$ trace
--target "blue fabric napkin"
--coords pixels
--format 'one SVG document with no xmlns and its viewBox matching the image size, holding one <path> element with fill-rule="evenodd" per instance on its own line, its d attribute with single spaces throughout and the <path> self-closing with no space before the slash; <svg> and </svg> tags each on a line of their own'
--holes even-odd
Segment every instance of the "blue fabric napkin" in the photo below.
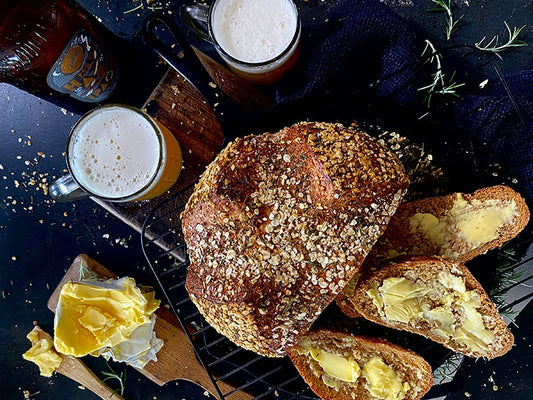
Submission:
<svg viewBox="0 0 533 400">
<path fill-rule="evenodd" d="M 533 199 L 533 70 L 525 70 L 513 75 L 503 77 L 503 82 L 496 78 L 490 80 L 484 87 L 466 95 L 454 104 L 454 124 L 458 135 L 468 137 L 472 142 L 477 159 L 487 167 L 496 164 L 500 164 L 512 178 L 510 184 L 516 187 L 530 204 Z"/>
<path fill-rule="evenodd" d="M 428 67 L 421 58 L 424 46 L 424 33 L 418 32 L 389 7 L 377 0 L 340 0 L 330 10 L 321 29 L 324 33 L 322 37 L 308 41 L 302 35 L 302 49 L 299 62 L 295 70 L 290 72 L 276 89 L 277 100 L 282 101 L 302 96 L 332 91 L 356 91 L 363 88 L 370 89 L 373 95 L 410 109 L 415 114 L 421 115 L 426 111 L 422 92 L 417 89 L 427 84 Z M 481 88 L 478 82 L 469 82 L 459 91 L 462 97 L 448 103 L 445 122 L 451 129 L 453 139 L 468 141 L 472 144 L 475 161 L 486 167 L 496 164 L 501 165 L 508 175 L 515 177 L 509 183 L 521 192 L 531 203 L 533 198 L 533 69 L 503 78 L 509 89 L 497 78 L 491 79 Z M 508 90 L 513 94 L 513 100 L 509 96 Z"/>
<path fill-rule="evenodd" d="M 287 99 L 329 91 L 342 91 L 359 89 L 369 84 L 379 81 L 374 90 L 377 95 L 385 97 L 391 96 L 400 102 L 411 102 L 418 97 L 416 83 L 416 71 L 422 49 L 416 44 L 415 34 L 402 19 L 387 6 L 376 0 L 341 0 L 333 7 L 325 18 L 322 26 L 314 30 L 326 32 L 321 40 L 313 38 L 310 44 L 305 40 L 305 31 L 302 35 L 302 48 L 298 68 L 290 73 L 282 83 L 277 92 L 277 100 L 282 101 Z"/>
</svg>

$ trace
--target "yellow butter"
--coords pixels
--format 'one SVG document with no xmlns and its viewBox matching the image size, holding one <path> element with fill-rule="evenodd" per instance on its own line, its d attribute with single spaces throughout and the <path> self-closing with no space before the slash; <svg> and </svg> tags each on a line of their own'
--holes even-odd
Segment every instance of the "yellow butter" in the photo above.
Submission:
<svg viewBox="0 0 533 400">
<path fill-rule="evenodd" d="M 346 358 L 340 355 L 328 352 L 313 345 L 313 343 L 303 338 L 298 349 L 299 354 L 307 355 L 317 362 L 318 366 L 311 365 L 311 369 L 321 378 L 325 385 L 335 388 L 337 388 L 344 382 L 356 382 L 360 375 L 360 368 L 358 364 L 355 360 Z"/>
<path fill-rule="evenodd" d="M 392 277 L 385 279 L 379 287 L 375 287 L 367 291 L 367 295 L 371 298 L 380 315 L 385 317 L 389 320 L 409 324 L 410 322 L 429 321 L 435 324 L 432 332 L 443 339 L 447 340 L 451 339 L 473 351 L 485 351 L 494 340 L 494 334 L 485 327 L 482 316 L 477 309 L 481 306 L 481 300 L 477 292 L 466 290 L 463 278 L 442 271 L 438 277 L 438 283 L 449 289 L 447 294 L 439 297 L 437 305 L 425 298 L 434 288 L 420 283 L 416 283 L 406 278 Z"/>
<path fill-rule="evenodd" d="M 362 371 L 362 375 L 366 380 L 366 389 L 374 396 L 379 399 L 388 400 L 400 400 L 405 398 L 406 392 L 410 389 L 410 385 L 406 382 L 403 383 L 398 373 L 384 362 L 380 357 L 373 357 L 364 364 Z"/>
<path fill-rule="evenodd" d="M 449 238 L 447 232 L 447 220 L 440 220 L 432 214 L 428 213 L 415 213 L 409 220 L 409 228 L 412 233 L 419 233 L 432 242 L 442 248 Z"/>
<path fill-rule="evenodd" d="M 126 278 L 102 282 L 98 281 L 70 282 L 64 285 L 61 292 L 54 322 L 55 331 L 54 346 L 61 353 L 80 357 L 107 347 L 113 347 L 128 339 L 134 330 L 145 324 L 150 324 L 152 314 L 159 306 L 160 302 L 154 298 L 153 291 L 145 293 L 137 286 L 132 278 Z"/>
<path fill-rule="evenodd" d="M 419 318 L 422 311 L 419 303 L 419 299 L 430 291 L 428 289 L 415 284 L 409 280 L 402 278 L 391 277 L 384 280 L 383 283 L 379 289 L 375 288 L 369 290 L 367 293 L 381 312 L 385 314 L 388 319 L 407 323 L 413 318 Z"/>
<path fill-rule="evenodd" d="M 472 249 L 479 247 L 499 237 L 499 230 L 513 219 L 517 212 L 517 207 L 514 201 L 502 203 L 500 200 L 492 199 L 482 201 L 474 199 L 468 203 L 461 194 L 457 194 L 452 207 L 440 219 L 429 213 L 416 213 L 409 220 L 409 228 L 412 233 L 421 235 L 443 250 L 443 255 L 453 258 L 457 257 L 449 248 L 458 236 Z"/>
<path fill-rule="evenodd" d="M 32 347 L 22 355 L 24 359 L 35 363 L 39 368 L 41 376 L 49 377 L 52 376 L 53 372 L 59 367 L 62 362 L 62 356 L 55 351 L 53 344 L 53 340 L 50 338 L 39 339 L 39 336 L 35 328 L 26 337 L 33 343 Z"/>
<path fill-rule="evenodd" d="M 336 354 L 330 353 L 318 348 L 312 348 L 309 353 L 314 360 L 317 361 L 326 374 L 330 376 L 345 382 L 355 382 L 358 378 L 360 374 L 360 367 L 354 360 L 350 360 Z"/>
<path fill-rule="evenodd" d="M 476 247 L 482 245 L 498 238 L 498 231 L 504 224 L 509 222 L 517 213 L 515 201 L 503 204 L 498 200 L 491 200 L 481 201 L 474 199 L 470 204 L 465 201 L 462 196 L 458 196 L 451 211 L 463 239 L 468 242 L 471 246 Z"/>
</svg>

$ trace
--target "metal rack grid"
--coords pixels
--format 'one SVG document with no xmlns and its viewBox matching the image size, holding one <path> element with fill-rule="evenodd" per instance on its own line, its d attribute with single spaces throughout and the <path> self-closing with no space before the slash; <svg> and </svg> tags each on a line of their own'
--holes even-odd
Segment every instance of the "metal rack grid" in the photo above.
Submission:
<svg viewBox="0 0 533 400">
<path fill-rule="evenodd" d="M 189 299 L 184 286 L 188 260 L 180 229 L 170 231 L 166 230 L 144 242 L 144 251 L 171 309 L 175 313 L 189 337 L 198 358 L 211 376 L 215 384 L 221 380 L 226 380 L 239 390 L 243 390 L 254 395 L 254 399 L 317 399 L 310 390 L 287 358 L 281 359 L 266 358 L 238 347 L 208 325 Z M 485 286 L 492 288 L 490 294 L 499 304 L 500 312 L 505 315 L 522 309 L 533 296 L 533 291 L 526 289 L 533 285 L 533 251 L 531 233 L 527 231 L 526 238 L 518 238 L 503 248 L 469 263 L 469 267 Z M 402 332 L 397 332 L 363 322 L 355 329 L 366 334 L 377 334 L 397 343 L 406 345 L 428 360 L 434 369 L 440 368 L 439 375 L 435 374 L 435 385 L 425 398 L 432 398 L 455 392 L 461 388 L 468 370 L 474 363 L 473 359 L 455 358 L 453 353 L 420 337 Z M 156 209 L 148 218 L 144 229 L 154 229 L 166 218 L 173 217 L 178 218 L 183 208 L 177 208 L 171 213 L 158 214 Z M 327 309 L 328 315 L 319 322 L 328 324 L 351 323 L 335 310 Z M 174 241 L 177 245 L 163 249 L 159 241 Z M 221 399 L 232 399 L 233 392 L 218 393 Z M 494 259 L 501 266 L 494 274 Z"/>
<path fill-rule="evenodd" d="M 190 340 L 197 357 L 210 376 L 221 399 L 231 400 L 237 391 L 243 390 L 252 395 L 254 400 L 264 399 L 301 400 L 318 398 L 310 389 L 287 358 L 279 359 L 266 358 L 238 347 L 209 326 L 190 300 L 185 289 L 185 277 L 189 262 L 186 247 L 179 224 L 172 224 L 177 227 L 169 229 L 165 222 L 169 220 L 179 221 L 180 215 L 194 187 L 190 186 L 171 199 L 167 200 L 152 211 L 143 225 L 141 238 L 144 254 L 168 304 L 182 325 Z M 467 264 L 469 268 L 495 301 L 501 313 L 506 315 L 519 312 L 533 298 L 533 241 L 531 229 L 529 226 L 524 233 L 502 248 L 478 257 Z M 475 360 L 461 356 L 416 335 L 387 329 L 364 321 L 349 320 L 331 304 L 315 324 L 350 326 L 358 333 L 383 337 L 397 344 L 410 348 L 425 358 L 434 369 L 434 385 L 425 398 L 430 399 L 444 396 L 460 390 Z M 381 100 L 368 102 L 365 98 L 362 114 L 367 115 L 379 115 L 384 108 Z M 337 97 L 333 102 L 316 111 L 308 119 L 328 120 L 327 112 L 340 105 Z M 459 160 L 456 156 L 458 150 L 463 155 L 469 154 L 468 143 L 457 143 L 457 147 L 449 150 L 453 163 Z M 224 393 L 220 390 L 218 383 L 221 379 L 230 383 L 237 389 Z M 473 183 L 489 185 L 495 183 L 490 179 L 485 182 L 479 182 L 479 176 L 487 172 L 472 171 Z M 463 177 L 465 169 L 457 165 L 457 176 Z M 340 101 L 353 102 L 354 96 L 344 96 Z M 472 160 L 465 156 L 464 162 L 467 166 Z M 509 97 L 514 102 L 513 94 L 508 90 Z M 523 117 L 517 109 L 517 113 L 523 123 Z M 497 66 L 493 65 L 501 79 Z"/>
</svg>

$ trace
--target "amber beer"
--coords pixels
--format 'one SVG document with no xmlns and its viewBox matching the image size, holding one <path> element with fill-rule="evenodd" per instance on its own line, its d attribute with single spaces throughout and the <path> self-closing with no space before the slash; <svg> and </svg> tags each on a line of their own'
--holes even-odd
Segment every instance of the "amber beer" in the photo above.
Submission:
<svg viewBox="0 0 533 400">
<path fill-rule="evenodd" d="M 267 84 L 277 82 L 285 72 L 294 66 L 297 59 L 300 31 L 300 23 L 297 6 L 290 0 L 216 0 L 211 7 L 209 15 L 209 25 L 210 35 L 218 52 L 232 69 L 238 74 L 255 84 Z"/>
<path fill-rule="evenodd" d="M 176 182 L 182 166 L 182 159 L 180 147 L 174 136 L 168 129 L 140 110 L 122 105 L 108 105 L 93 110 L 81 118 L 72 130 L 67 147 L 67 161 L 69 170 L 72 177 L 80 187 L 91 195 L 109 201 L 135 201 L 149 199 L 164 193 Z"/>
</svg>

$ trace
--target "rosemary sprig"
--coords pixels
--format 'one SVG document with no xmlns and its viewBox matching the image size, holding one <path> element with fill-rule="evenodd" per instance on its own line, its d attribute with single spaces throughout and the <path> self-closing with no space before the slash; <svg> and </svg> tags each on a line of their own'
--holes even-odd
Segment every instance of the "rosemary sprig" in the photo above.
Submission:
<svg viewBox="0 0 533 400">
<path fill-rule="evenodd" d="M 111 366 L 106 362 L 108 369 L 112 372 L 102 371 L 102 374 L 106 377 L 101 381 L 105 383 L 108 380 L 113 379 L 118 380 L 119 384 L 120 384 L 120 388 L 114 390 L 115 393 L 119 393 L 122 397 L 123 396 L 126 383 L 126 374 L 127 372 L 125 368 L 120 374 L 119 374 L 113 370 Z"/>
<path fill-rule="evenodd" d="M 418 89 L 420 91 L 427 91 L 426 101 L 428 108 L 430 107 L 432 98 L 434 94 L 446 94 L 458 97 L 460 96 L 455 90 L 465 85 L 462 83 L 454 83 L 455 73 L 454 71 L 448 79 L 443 72 L 442 61 L 442 56 L 428 39 L 425 40 L 426 45 L 422 53 L 422 57 L 426 56 L 427 58 L 426 63 L 434 63 L 436 66 L 436 72 L 432 74 L 433 81 L 429 84 Z"/>
<path fill-rule="evenodd" d="M 463 15 L 456 19 L 453 14 L 451 4 L 451 0 L 433 0 L 431 1 L 438 6 L 429 10 L 429 11 L 434 12 L 441 12 L 445 14 L 446 23 L 445 32 L 447 40 L 450 40 L 451 36 L 457 29 L 457 25 L 463 17 Z"/>
<path fill-rule="evenodd" d="M 475 46 L 478 50 L 485 51 L 493 53 L 501 59 L 503 59 L 499 53 L 514 47 L 518 47 L 527 46 L 527 43 L 517 38 L 526 25 L 519 28 L 515 27 L 511 30 L 507 22 L 504 22 L 505 26 L 507 30 L 508 36 L 507 42 L 500 44 L 499 41 L 499 36 L 495 35 L 488 43 L 485 43 L 486 39 L 486 36 L 481 39 Z"/>
<path fill-rule="evenodd" d="M 154 0 L 146 0 L 147 8 L 151 10 L 151 11 L 162 10 L 163 6 L 158 2 Z M 141 2 L 138 5 L 123 12 L 124 14 L 128 14 L 144 8 L 144 2 L 141 0 L 133 0 L 133 2 Z"/>
<path fill-rule="evenodd" d="M 79 271 L 79 281 L 81 281 L 87 279 L 93 279 L 93 278 L 97 277 L 97 275 L 91 272 L 83 263 L 83 261 L 80 262 Z"/>
<path fill-rule="evenodd" d="M 452 381 L 459 369 L 464 358 L 462 354 L 457 353 L 453 353 L 448 357 L 447 357 L 443 363 L 437 368 L 433 370 L 434 383 L 441 384 Z"/>
</svg>

